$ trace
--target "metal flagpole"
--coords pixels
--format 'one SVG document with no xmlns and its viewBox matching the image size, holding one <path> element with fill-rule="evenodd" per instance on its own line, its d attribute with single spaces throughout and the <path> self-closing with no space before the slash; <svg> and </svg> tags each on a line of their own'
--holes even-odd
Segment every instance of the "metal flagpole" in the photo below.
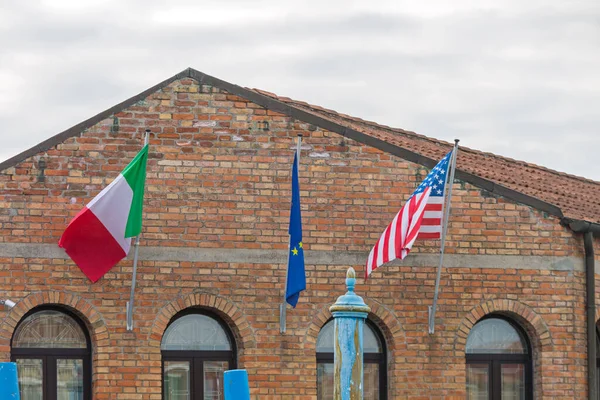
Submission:
<svg viewBox="0 0 600 400">
<path fill-rule="evenodd" d="M 132 278 L 132 284 L 130 294 L 130 299 L 127 303 L 126 307 L 127 315 L 127 330 L 132 332 L 133 328 L 133 311 L 134 295 L 136 284 L 137 267 L 139 246 L 140 238 L 141 234 L 136 237 L 134 245 L 135 248 L 134 252 L 134 256 Z M 150 129 L 146 129 L 145 134 L 144 142 L 144 146 L 148 145 L 149 141 Z"/>
<path fill-rule="evenodd" d="M 441 239 L 440 259 L 437 272 L 434 295 L 433 306 L 429 306 L 429 334 L 433 334 L 435 330 L 435 316 L 437 304 L 443 259 L 445 246 L 445 242 L 449 220 L 450 209 L 452 190 L 456 166 L 459 139 L 455 139 L 455 143 L 453 151 L 448 184 L 448 188 L 444 211 L 443 228 Z"/>
<path fill-rule="evenodd" d="M 280 333 L 286 333 L 286 311 L 287 305 L 286 298 L 287 288 L 287 284 L 289 272 L 289 256 L 291 249 L 291 234 L 288 243 L 288 247 L 287 258 L 288 256 L 286 271 L 286 276 L 284 285 L 284 289 L 282 302 L 280 305 Z M 299 175 L 299 164 L 300 160 L 301 148 L 302 135 L 303 134 L 299 133 L 296 151 L 297 157 L 296 156 L 298 173 Z"/>
</svg>

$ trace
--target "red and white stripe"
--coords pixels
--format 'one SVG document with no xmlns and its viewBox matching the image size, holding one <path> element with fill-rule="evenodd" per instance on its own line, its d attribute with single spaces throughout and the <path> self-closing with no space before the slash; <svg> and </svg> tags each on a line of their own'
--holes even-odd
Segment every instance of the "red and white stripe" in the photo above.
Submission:
<svg viewBox="0 0 600 400">
<path fill-rule="evenodd" d="M 439 238 L 441 234 L 442 208 L 444 196 L 430 196 L 432 187 L 427 187 L 423 192 L 413 195 L 397 214 L 391 223 L 383 233 L 371 251 L 367 261 L 365 278 L 378 267 L 397 258 L 404 259 L 409 252 L 414 242 L 418 237 L 422 239 L 432 239 Z"/>
<path fill-rule="evenodd" d="M 441 238 L 442 229 L 443 209 L 444 196 L 430 196 L 427 201 L 424 214 L 418 234 L 417 239 L 428 239 L 433 240 Z"/>
</svg>

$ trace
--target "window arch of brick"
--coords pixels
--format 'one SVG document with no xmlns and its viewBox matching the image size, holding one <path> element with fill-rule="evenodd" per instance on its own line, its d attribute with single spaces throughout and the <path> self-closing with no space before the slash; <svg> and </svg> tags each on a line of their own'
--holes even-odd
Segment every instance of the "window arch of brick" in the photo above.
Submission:
<svg viewBox="0 0 600 400">
<path fill-rule="evenodd" d="M 392 311 L 377 301 L 367 298 L 363 298 L 365 302 L 371 309 L 368 318 L 375 323 L 383 335 L 385 339 L 388 352 L 406 349 L 405 335 L 399 320 Z M 325 305 L 313 317 L 307 329 L 304 340 L 304 346 L 307 351 L 315 351 L 317 338 L 321 328 L 333 317 L 329 309 L 331 305 Z"/>
<path fill-rule="evenodd" d="M 0 323 L 0 357 L 5 360 L 10 359 L 10 345 L 13 334 L 20 320 L 31 310 L 39 306 L 54 305 L 68 310 L 77 315 L 85 325 L 90 336 L 92 351 L 92 382 L 96 382 L 96 370 L 94 366 L 98 359 L 98 355 L 103 353 L 103 349 L 110 347 L 110 335 L 104 319 L 99 311 L 91 304 L 76 294 L 66 292 L 54 291 L 45 291 L 32 293 L 17 302 L 15 306 L 8 312 L 6 316 Z"/>
<path fill-rule="evenodd" d="M 491 315 L 498 315 L 503 316 L 515 322 L 525 331 L 531 344 L 533 360 L 533 384 L 534 396 L 539 395 L 542 391 L 542 370 L 545 363 L 543 360 L 551 351 L 553 344 L 550 330 L 542 317 L 526 305 L 514 300 L 497 299 L 484 302 L 471 309 L 463 319 L 456 332 L 454 347 L 456 357 L 461 360 L 465 359 L 466 342 L 469 334 L 474 325 L 484 317 Z M 464 367 L 464 363 L 460 364 Z"/>
<path fill-rule="evenodd" d="M 237 353 L 238 367 L 242 367 L 245 360 L 245 351 L 255 347 L 255 334 L 252 327 L 241 309 L 231 301 L 223 297 L 209 293 L 197 292 L 180 297 L 162 307 L 158 313 L 154 321 L 149 335 L 148 342 L 152 352 L 160 353 L 160 346 L 163 335 L 169 323 L 174 316 L 183 310 L 193 308 L 204 309 L 213 312 L 225 322 L 233 335 L 236 343 Z"/>
<path fill-rule="evenodd" d="M 364 301 L 372 309 L 367 318 L 376 325 L 380 333 L 383 335 L 387 352 L 388 398 L 398 398 L 400 393 L 396 387 L 396 383 L 401 384 L 408 381 L 407 373 L 401 370 L 396 371 L 394 359 L 395 360 L 407 349 L 405 334 L 401 324 L 395 313 L 384 305 L 372 299 L 362 297 Z M 329 309 L 330 305 L 325 305 L 313 317 L 307 329 L 304 340 L 304 344 L 305 354 L 316 354 L 316 344 L 319 333 L 324 325 L 333 317 Z M 314 378 L 316 382 L 316 359 L 315 357 L 314 369 L 315 373 Z"/>
</svg>

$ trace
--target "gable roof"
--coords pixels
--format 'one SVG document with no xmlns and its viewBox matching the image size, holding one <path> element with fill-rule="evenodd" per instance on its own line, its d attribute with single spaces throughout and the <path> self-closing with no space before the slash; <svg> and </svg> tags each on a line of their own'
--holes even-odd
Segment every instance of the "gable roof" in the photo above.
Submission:
<svg viewBox="0 0 600 400">
<path fill-rule="evenodd" d="M 317 106 L 283 97 L 262 90 L 243 88 L 189 68 L 151 88 L 91 118 L 76 125 L 1 163 L 0 171 L 13 166 L 37 153 L 45 151 L 70 138 L 78 135 L 84 130 L 145 98 L 176 80 L 190 77 L 201 84 L 214 86 L 249 100 L 272 111 L 276 111 L 296 119 L 336 133 L 410 161 L 432 168 L 451 149 L 453 144 L 400 129 L 390 127 L 342 114 Z M 587 179 L 555 171 L 529 163 L 471 149 L 461 146 L 458 154 L 456 178 L 472 184 L 491 193 L 525 204 L 560 218 L 575 230 L 582 230 L 582 221 L 593 224 L 594 230 L 600 231 L 600 183 Z"/>
</svg>

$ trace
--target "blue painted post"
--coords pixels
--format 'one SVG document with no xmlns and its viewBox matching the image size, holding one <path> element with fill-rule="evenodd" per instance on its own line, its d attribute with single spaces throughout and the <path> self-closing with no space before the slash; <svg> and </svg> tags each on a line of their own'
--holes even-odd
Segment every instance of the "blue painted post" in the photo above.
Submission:
<svg viewBox="0 0 600 400">
<path fill-rule="evenodd" d="M 20 395 L 18 385 L 17 371 L 17 367 L 16 363 L 10 362 L 0 362 L 0 400 L 20 400 Z"/>
<path fill-rule="evenodd" d="M 224 400 L 250 400 L 250 395 L 247 371 L 239 369 L 237 370 L 230 370 L 224 372 Z"/>
<path fill-rule="evenodd" d="M 363 332 L 364 322 L 370 310 L 361 297 L 355 294 L 354 289 L 356 280 L 354 268 L 350 267 L 346 275 L 346 284 L 348 292 L 344 295 L 340 296 L 334 305 L 330 307 L 334 320 L 335 333 L 334 350 L 334 400 L 363 400 Z"/>
</svg>

